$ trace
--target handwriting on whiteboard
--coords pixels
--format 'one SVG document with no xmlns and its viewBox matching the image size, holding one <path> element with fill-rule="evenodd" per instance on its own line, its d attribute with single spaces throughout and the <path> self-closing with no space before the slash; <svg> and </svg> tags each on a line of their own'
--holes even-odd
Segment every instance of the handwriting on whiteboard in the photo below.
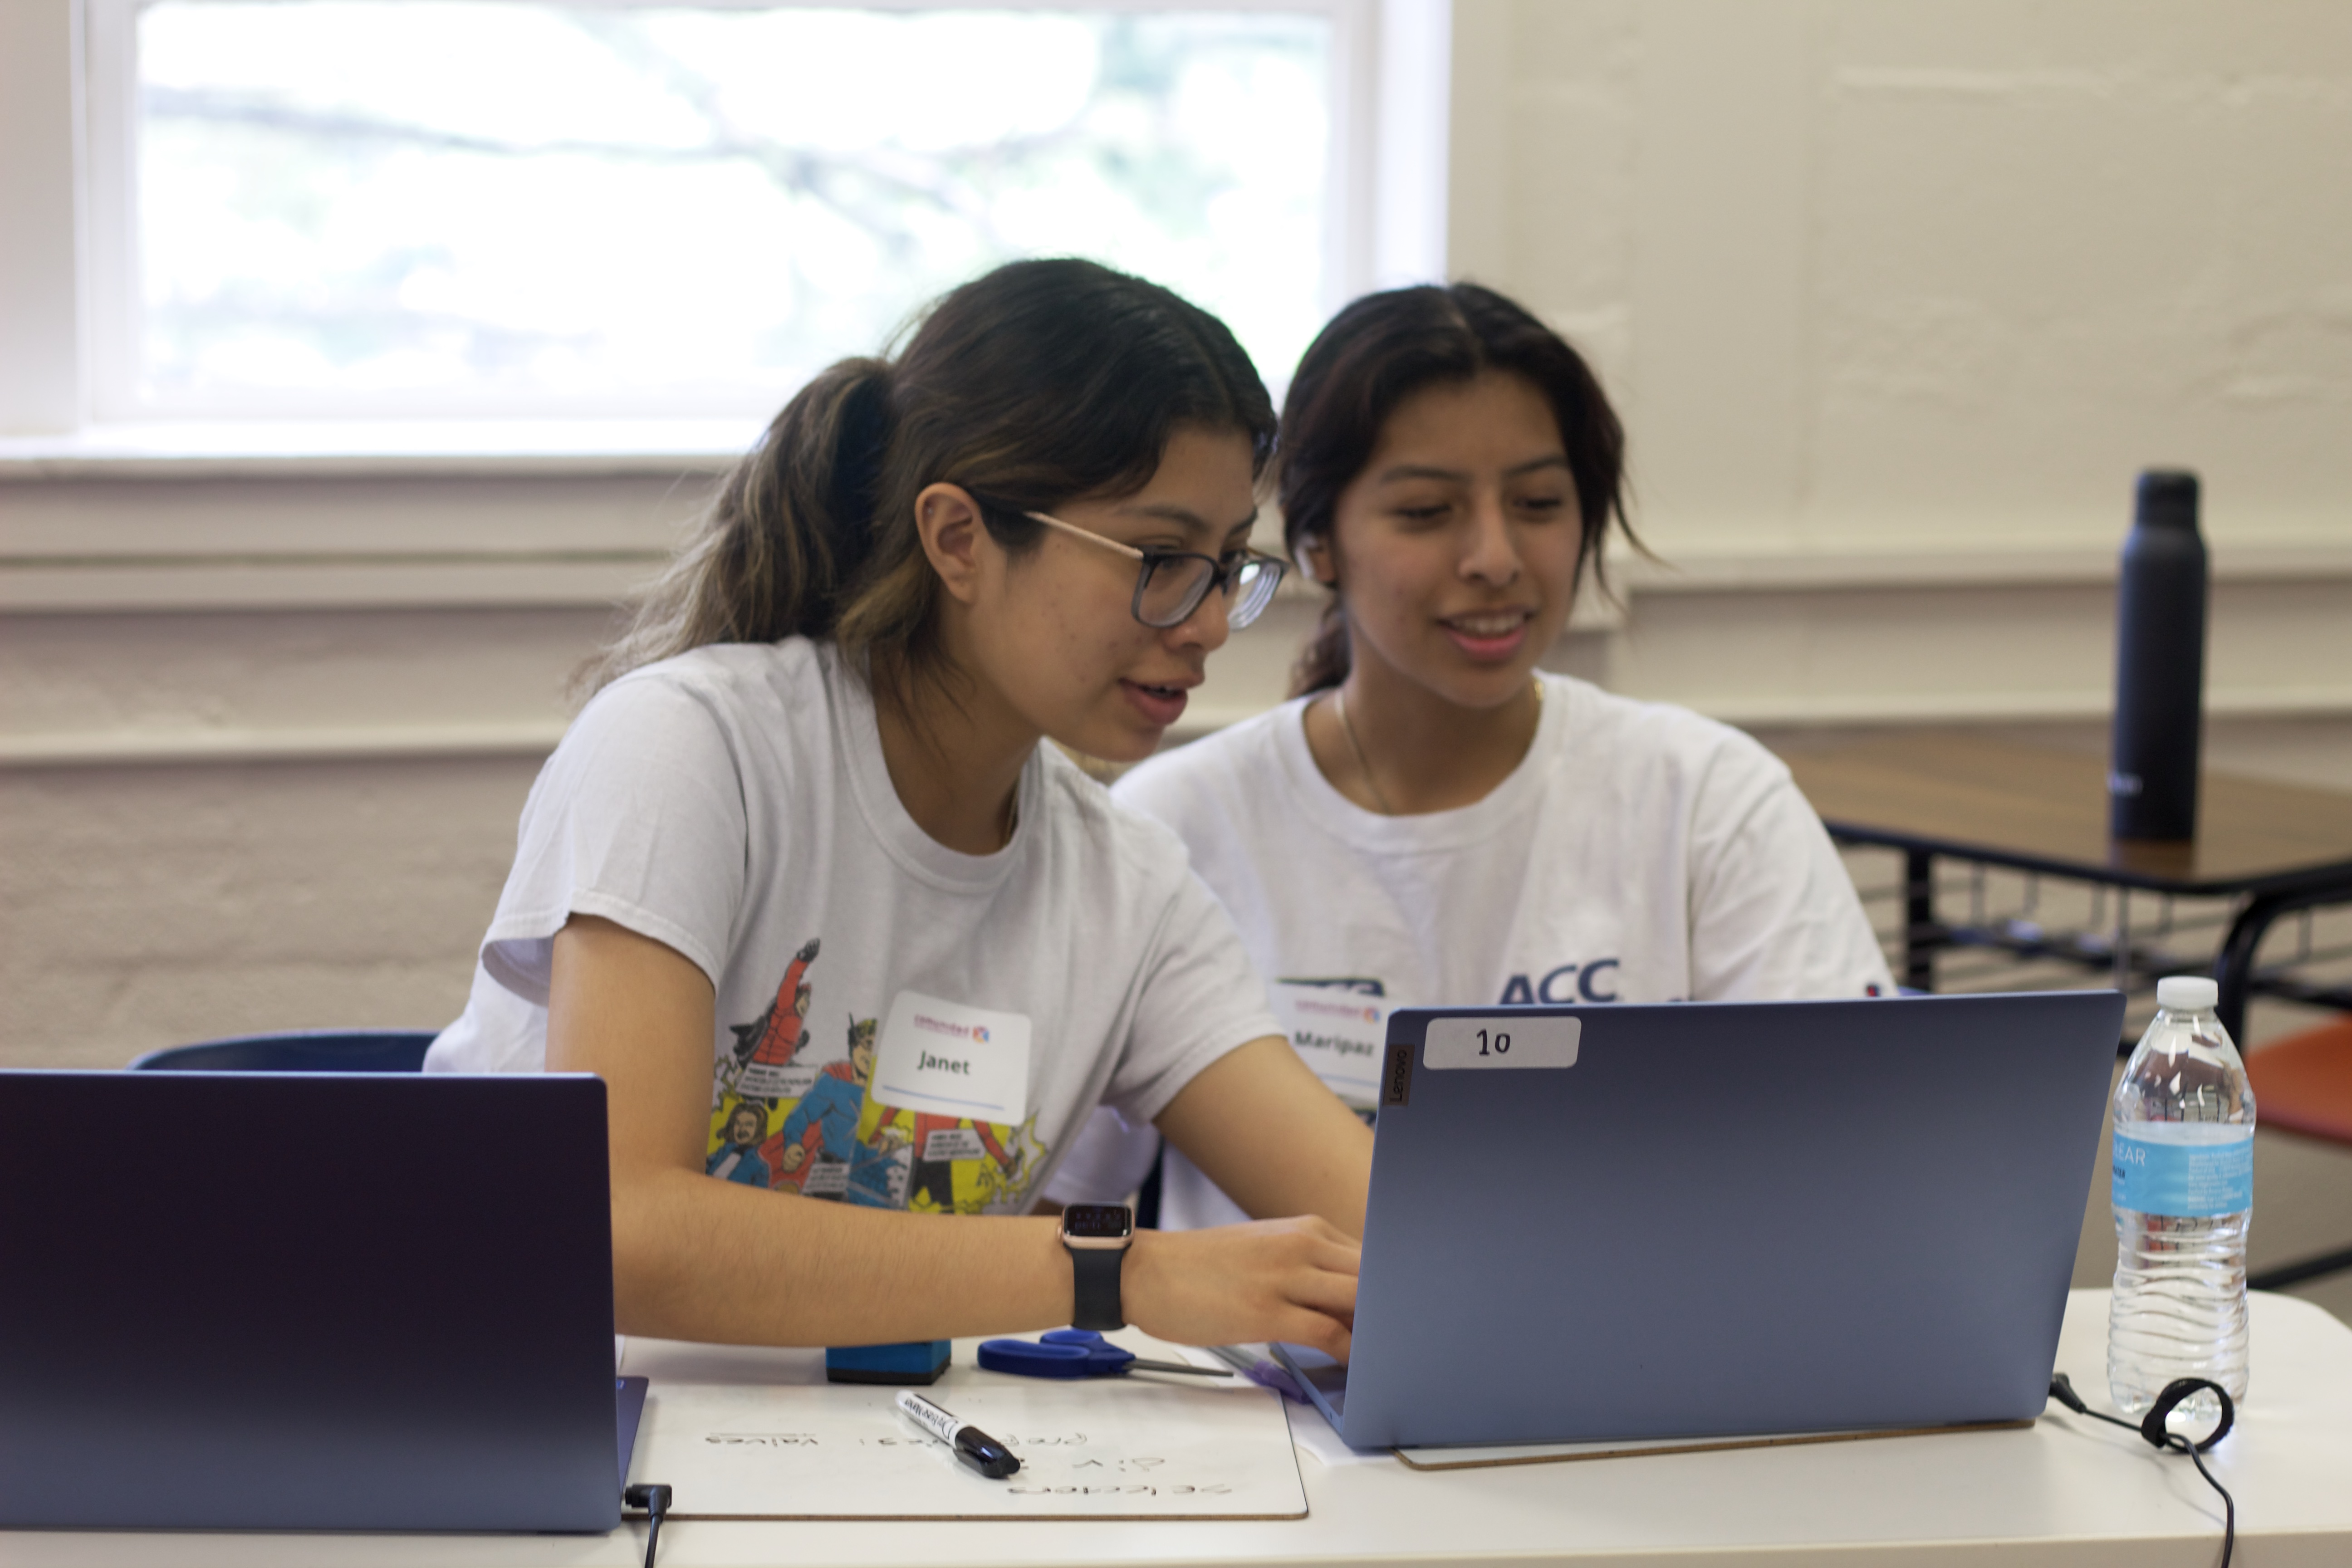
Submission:
<svg viewBox="0 0 2352 1568">
<path fill-rule="evenodd" d="M 1007 1489 L 1011 1494 L 1067 1496 L 1217 1497 L 1232 1495 L 1233 1488 L 1225 1483 L 1189 1484 L 1115 1479 L 1121 1477 L 1150 1477 L 1168 1461 L 1162 1457 L 1132 1456 L 1111 1459 L 1082 1458 L 1060 1466 L 1076 1479 L 1066 1482 L 1046 1480 L 1035 1476 L 1012 1481 Z M 706 1433 L 702 1441 L 717 1447 L 791 1449 L 825 1447 L 824 1440 L 811 1433 Z M 1033 1448 L 1075 1448 L 1090 1441 L 1084 1432 L 1033 1435 L 1008 1435 L 1000 1439 L 1009 1447 Z M 835 1446 L 918 1448 L 938 1447 L 929 1436 L 860 1436 L 845 1443 L 836 1437 Z"/>
<path fill-rule="evenodd" d="M 823 1447 L 824 1441 L 812 1433 L 742 1433 L 723 1432 L 705 1434 L 702 1440 L 708 1445 L 784 1448 Z M 1007 1434 L 999 1439 L 1010 1447 L 1073 1447 L 1087 1445 L 1090 1437 L 1082 1433 L 1029 1435 Z M 936 1445 L 934 1438 L 910 1434 L 904 1436 L 860 1436 L 852 1440 L 856 1447 L 921 1447 Z M 1126 1461 L 1138 1464 L 1159 1465 L 1164 1460 L 1154 1458 Z M 842 1438 L 832 1439 L 835 1446 L 848 1446 Z"/>
</svg>

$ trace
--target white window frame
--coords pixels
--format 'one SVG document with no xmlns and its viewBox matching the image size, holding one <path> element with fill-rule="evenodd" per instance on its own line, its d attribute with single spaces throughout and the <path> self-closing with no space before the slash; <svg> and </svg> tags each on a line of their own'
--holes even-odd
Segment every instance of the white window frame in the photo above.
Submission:
<svg viewBox="0 0 2352 1568">
<path fill-rule="evenodd" d="M 350 419 L 304 424 L 259 418 L 155 419 L 130 398 L 139 336 L 135 220 L 133 35 L 141 0 L 9 0 L 0 6 L 0 472 L 79 458 L 102 464 L 112 455 L 250 461 L 270 453 L 461 454 L 472 462 L 501 450 L 554 458 L 570 451 L 613 453 L 616 425 L 632 428 L 649 453 L 740 448 L 735 421 Z M 1035 9 L 1310 11 L 1327 15 L 1332 26 L 1332 133 L 1327 184 L 1326 312 L 1368 289 L 1444 276 L 1452 0 L 1041 0 Z M 877 0 L 884 9 L 1020 8 L 1021 0 Z M 825 0 L 689 0 L 716 5 L 819 4 Z M 642 4 L 649 0 L 575 0 L 579 3 Z"/>
</svg>

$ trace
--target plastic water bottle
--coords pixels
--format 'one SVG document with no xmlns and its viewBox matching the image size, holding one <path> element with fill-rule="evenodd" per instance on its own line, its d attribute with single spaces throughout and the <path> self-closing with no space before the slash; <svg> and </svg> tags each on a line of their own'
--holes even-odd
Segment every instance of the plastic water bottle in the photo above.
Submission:
<svg viewBox="0 0 2352 1568">
<path fill-rule="evenodd" d="M 2168 1383 L 2185 1376 L 2210 1379 L 2242 1401 L 2249 1377 L 2245 1251 L 2252 1204 L 2252 1141 L 2257 1110 L 2242 1058 L 2214 1012 L 2219 989 L 2210 978 L 2168 976 L 2158 987 L 2158 1011 L 2127 1061 L 2115 1095 L 2112 1200 L 2118 1249 L 2111 1307 L 2108 1372 L 2113 1401 L 2127 1415 L 2144 1415 Z M 2175 1421 L 2201 1428 L 2218 1416 L 2218 1403 L 2202 1393 L 2178 1407 Z"/>
</svg>

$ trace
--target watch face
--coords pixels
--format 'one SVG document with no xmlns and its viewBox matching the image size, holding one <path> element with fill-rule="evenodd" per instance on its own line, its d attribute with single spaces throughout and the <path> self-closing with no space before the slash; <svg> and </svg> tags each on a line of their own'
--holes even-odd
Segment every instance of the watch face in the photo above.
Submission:
<svg viewBox="0 0 2352 1568">
<path fill-rule="evenodd" d="M 1066 1237 L 1078 1239 L 1116 1239 L 1132 1235 L 1132 1217 L 1129 1209 L 1124 1205 L 1079 1204 L 1067 1206 L 1062 1215 L 1062 1230 Z"/>
</svg>

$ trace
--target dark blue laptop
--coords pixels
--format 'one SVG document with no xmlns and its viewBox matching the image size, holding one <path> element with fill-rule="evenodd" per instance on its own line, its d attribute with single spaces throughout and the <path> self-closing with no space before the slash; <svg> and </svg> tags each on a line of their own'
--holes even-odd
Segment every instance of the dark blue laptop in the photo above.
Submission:
<svg viewBox="0 0 2352 1568">
<path fill-rule="evenodd" d="M 614 1529 L 644 1384 L 615 1380 L 604 1085 L 593 1077 L 0 1071 L 0 1526 L 267 1530 L 606 1531 Z"/>
<path fill-rule="evenodd" d="M 2032 1419 L 2044 1405 L 2121 1025 L 2123 997 L 2105 991 L 1819 1002 L 1399 1010 L 1390 1019 L 1350 1364 L 1297 1346 L 1276 1347 L 1347 1443 L 1359 1447 L 1555 1443 L 1990 1424 Z"/>
</svg>

